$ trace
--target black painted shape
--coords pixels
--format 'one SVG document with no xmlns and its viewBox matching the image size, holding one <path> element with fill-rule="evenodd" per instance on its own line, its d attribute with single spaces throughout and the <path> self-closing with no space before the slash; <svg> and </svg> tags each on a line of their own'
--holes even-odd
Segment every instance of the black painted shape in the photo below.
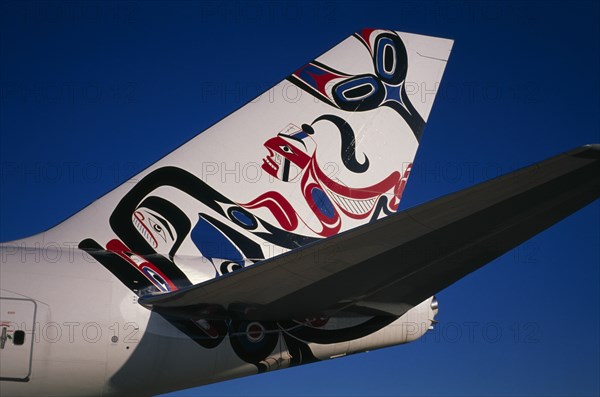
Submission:
<svg viewBox="0 0 600 397">
<path fill-rule="evenodd" d="M 132 291 L 136 292 L 142 290 L 149 293 L 155 293 L 160 292 L 144 275 L 125 260 L 118 255 L 105 249 L 92 239 L 85 239 L 79 243 L 78 247 L 88 253 L 123 283 L 127 287 Z"/>
<path fill-rule="evenodd" d="M 365 161 L 361 164 L 356 158 L 356 140 L 354 132 L 350 125 L 345 120 L 338 116 L 327 114 L 321 116 L 314 120 L 312 124 L 322 120 L 328 121 L 334 124 L 338 128 L 342 142 L 341 149 L 341 157 L 344 164 L 350 171 L 357 173 L 363 173 L 369 169 L 369 159 L 365 154 Z"/>
</svg>

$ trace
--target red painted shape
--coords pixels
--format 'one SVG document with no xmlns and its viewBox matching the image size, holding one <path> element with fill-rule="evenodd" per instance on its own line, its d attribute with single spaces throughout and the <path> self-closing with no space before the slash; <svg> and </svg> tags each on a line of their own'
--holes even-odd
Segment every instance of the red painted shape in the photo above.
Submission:
<svg viewBox="0 0 600 397">
<path fill-rule="evenodd" d="M 273 215 L 284 229 L 288 231 L 291 231 L 297 228 L 298 224 L 298 219 L 297 215 L 289 201 L 283 197 L 280 193 L 273 191 L 268 191 L 250 202 L 243 204 L 238 204 L 241 206 L 248 209 L 262 208 L 263 207 L 269 209 Z"/>
<path fill-rule="evenodd" d="M 179 289 L 158 267 L 146 260 L 146 259 L 130 250 L 124 243 L 117 239 L 113 239 L 108 242 L 106 246 L 107 250 L 114 252 L 133 266 L 152 283 L 157 286 L 157 281 L 147 275 L 142 269 L 146 267 L 150 269 L 160 276 L 165 281 L 169 288 L 169 291 L 175 291 Z M 128 253 L 135 255 L 144 261 L 138 264 L 132 260 Z"/>
</svg>

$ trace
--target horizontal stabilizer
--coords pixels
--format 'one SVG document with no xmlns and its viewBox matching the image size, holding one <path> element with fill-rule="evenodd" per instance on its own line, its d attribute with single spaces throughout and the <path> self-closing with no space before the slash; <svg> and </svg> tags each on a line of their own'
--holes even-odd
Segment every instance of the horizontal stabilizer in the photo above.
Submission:
<svg viewBox="0 0 600 397">
<path fill-rule="evenodd" d="M 170 293 L 140 297 L 139 303 L 156 310 L 189 313 L 214 305 L 227 310 L 228 315 L 257 320 L 300 319 L 315 316 L 389 315 L 398 316 L 429 297 L 600 197 L 600 145 L 587 145 L 525 168 L 412 208 L 386 218 L 308 245 L 219 278 Z"/>
</svg>

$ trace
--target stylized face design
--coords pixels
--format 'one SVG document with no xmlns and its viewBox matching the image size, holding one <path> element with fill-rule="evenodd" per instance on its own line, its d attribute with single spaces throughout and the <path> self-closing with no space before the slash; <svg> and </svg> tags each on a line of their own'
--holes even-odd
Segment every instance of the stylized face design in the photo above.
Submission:
<svg viewBox="0 0 600 397">
<path fill-rule="evenodd" d="M 177 235 L 174 227 L 165 219 L 156 213 L 156 212 L 144 207 L 140 207 L 133 213 L 132 220 L 135 227 L 153 249 L 157 252 L 165 253 L 170 251 L 174 244 L 177 238 Z"/>
<path fill-rule="evenodd" d="M 271 175 L 285 182 L 293 181 L 306 169 L 314 152 L 314 141 L 303 131 L 295 127 L 289 126 L 286 131 L 293 131 L 293 134 L 285 133 L 281 133 L 265 142 L 264 146 L 268 149 L 269 153 L 263 160 L 262 169 Z"/>
</svg>

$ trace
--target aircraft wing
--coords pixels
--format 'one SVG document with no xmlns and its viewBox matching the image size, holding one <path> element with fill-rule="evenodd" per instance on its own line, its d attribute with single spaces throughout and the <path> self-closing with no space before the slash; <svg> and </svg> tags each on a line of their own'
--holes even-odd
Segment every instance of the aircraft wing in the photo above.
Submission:
<svg viewBox="0 0 600 397">
<path fill-rule="evenodd" d="M 300 319 L 321 315 L 401 315 L 412 307 L 593 201 L 600 196 L 600 145 L 587 145 L 528 167 L 426 203 L 324 240 L 316 242 L 219 278 L 174 292 L 141 297 L 139 302 L 158 311 L 191 313 L 203 307 L 216 305 L 226 309 L 229 315 L 253 320 Z"/>
</svg>

